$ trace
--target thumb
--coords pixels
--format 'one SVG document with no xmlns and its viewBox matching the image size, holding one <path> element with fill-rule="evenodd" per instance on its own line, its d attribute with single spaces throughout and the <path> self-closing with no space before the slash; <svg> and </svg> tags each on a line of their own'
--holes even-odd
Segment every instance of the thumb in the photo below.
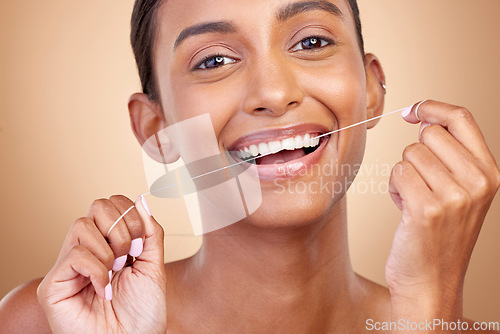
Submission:
<svg viewBox="0 0 500 334">
<path fill-rule="evenodd" d="M 416 103 L 409 107 L 404 109 L 401 113 L 401 115 L 404 119 L 406 121 L 412 124 L 417 124 L 421 122 L 421 118 L 419 118 L 418 111 L 421 105 L 428 101 L 424 100 Z"/>
<path fill-rule="evenodd" d="M 164 263 L 164 231 L 162 227 L 152 216 L 144 195 L 142 195 L 136 200 L 135 205 L 144 223 L 145 231 L 145 236 L 143 252 L 136 258 L 136 262 L 148 262 L 163 267 Z"/>
</svg>

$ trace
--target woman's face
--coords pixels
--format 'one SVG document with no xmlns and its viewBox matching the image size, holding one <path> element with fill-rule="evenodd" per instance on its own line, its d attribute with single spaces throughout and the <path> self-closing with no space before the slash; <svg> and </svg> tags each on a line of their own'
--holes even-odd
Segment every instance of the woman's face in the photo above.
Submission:
<svg viewBox="0 0 500 334">
<path fill-rule="evenodd" d="M 300 148 L 300 137 L 318 135 L 367 119 L 367 74 L 358 43 L 354 21 L 347 1 L 245 0 L 167 0 L 159 10 L 157 19 L 158 33 L 154 57 L 160 100 L 169 125 L 206 113 L 210 114 L 220 151 L 258 150 L 263 154 L 271 142 L 280 142 L 282 146 L 296 145 Z M 263 199 L 262 206 L 245 221 L 262 227 L 300 225 L 316 221 L 332 210 L 354 177 L 356 164 L 361 163 L 366 137 L 366 126 L 361 126 L 323 138 L 313 149 L 283 150 L 277 154 L 257 160 Z"/>
</svg>

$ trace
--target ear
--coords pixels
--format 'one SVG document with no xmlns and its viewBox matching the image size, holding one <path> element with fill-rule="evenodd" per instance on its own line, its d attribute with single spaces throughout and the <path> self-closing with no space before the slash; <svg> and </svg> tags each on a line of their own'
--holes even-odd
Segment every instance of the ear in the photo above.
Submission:
<svg viewBox="0 0 500 334">
<path fill-rule="evenodd" d="M 366 88 L 367 92 L 367 119 L 374 118 L 372 117 L 380 116 L 383 112 L 385 97 L 385 89 L 383 85 L 385 85 L 385 75 L 378 59 L 375 55 L 369 53 L 365 55 Z M 379 119 L 368 122 L 367 126 L 369 130 L 378 123 Z"/>
<path fill-rule="evenodd" d="M 130 98 L 128 104 L 129 113 L 131 121 L 132 129 L 137 139 L 143 148 L 150 157 L 158 162 L 166 164 L 176 162 L 179 158 L 179 154 L 172 144 L 165 130 L 167 124 L 165 116 L 161 107 L 160 103 L 150 101 L 147 95 L 143 93 L 135 93 Z"/>
</svg>

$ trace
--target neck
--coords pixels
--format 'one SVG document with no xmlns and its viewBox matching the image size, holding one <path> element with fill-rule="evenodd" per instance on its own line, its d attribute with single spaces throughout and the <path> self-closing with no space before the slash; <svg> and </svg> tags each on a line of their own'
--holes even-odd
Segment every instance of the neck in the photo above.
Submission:
<svg viewBox="0 0 500 334">
<path fill-rule="evenodd" d="M 323 332 L 332 323 L 338 330 L 346 321 L 359 299 L 356 294 L 358 290 L 356 276 L 352 269 L 348 250 L 345 196 L 335 206 L 322 220 L 306 226 L 271 230 L 259 229 L 242 222 L 211 233 L 205 237 L 201 249 L 191 260 L 183 276 L 198 301 L 202 300 L 209 301 L 220 316 L 233 314 L 244 315 L 249 318 L 245 323 L 273 325 L 277 325 L 282 333 L 284 325 L 280 315 L 289 319 L 297 319 L 285 325 L 292 327 L 292 332 Z M 276 324 L 268 323 L 269 318 L 276 319 Z"/>
</svg>

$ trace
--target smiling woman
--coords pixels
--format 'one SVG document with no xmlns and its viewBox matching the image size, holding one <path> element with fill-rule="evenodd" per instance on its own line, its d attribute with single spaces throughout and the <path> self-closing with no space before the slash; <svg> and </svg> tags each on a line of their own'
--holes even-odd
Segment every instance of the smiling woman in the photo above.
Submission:
<svg viewBox="0 0 500 334">
<path fill-rule="evenodd" d="M 500 185 L 500 171 L 486 141 L 494 143 L 490 133 L 482 134 L 478 122 L 487 129 L 494 118 L 483 105 L 470 103 L 478 112 L 429 99 L 405 108 L 401 119 L 378 125 L 376 119 L 388 103 L 392 111 L 423 93 L 449 97 L 432 82 L 445 76 L 415 59 L 389 58 L 387 71 L 394 79 L 387 92 L 385 71 L 376 55 L 365 53 L 357 1 L 237 0 L 137 0 L 133 9 L 131 41 L 143 89 L 129 98 L 128 107 L 133 133 L 150 158 L 167 164 L 191 160 L 193 152 L 182 146 L 200 135 L 195 129 L 179 135 L 163 130 L 206 116 L 210 118 L 216 153 L 227 154 L 240 164 L 249 158 L 255 160 L 253 181 L 259 183 L 261 205 L 253 211 L 245 206 L 246 217 L 204 235 L 199 249 L 193 255 L 174 258 L 164 246 L 164 231 L 179 220 L 166 202 L 150 207 L 142 195 L 135 202 L 121 195 L 93 201 L 86 216 L 74 219 L 55 263 L 51 260 L 45 276 L 13 290 L 0 304 L 0 332 L 221 333 L 359 333 L 370 331 L 369 324 L 419 324 L 434 318 L 450 324 L 460 324 L 474 307 L 464 308 L 464 283 L 471 256 L 487 213 Z M 363 2 L 367 17 L 365 34 L 381 43 L 375 49 L 385 56 L 398 50 L 397 38 L 407 37 L 407 30 L 388 44 L 385 36 L 397 33 L 390 22 L 378 29 L 380 3 Z M 358 175 L 368 146 L 366 164 L 393 163 L 386 178 L 386 196 L 365 193 L 360 198 L 352 191 L 356 182 L 366 182 L 365 175 Z M 349 217 L 355 240 L 349 246 L 347 190 L 357 209 Z M 412 81 L 418 82 L 420 70 L 427 71 L 430 91 L 421 91 Z M 499 315 L 492 304 L 471 315 L 494 317 Z M 480 303 L 487 306 L 484 296 L 499 293 L 498 283 L 490 282 Z M 421 124 L 415 134 L 407 135 L 401 124 Z M 408 6 L 386 0 L 387 10 L 401 11 Z M 389 133 L 391 137 L 368 137 L 369 128 Z M 202 204 L 198 214 L 205 220 L 215 219 Z M 487 87 L 481 92 L 492 106 L 495 95 Z M 352 264 L 373 279 L 369 280 L 354 272 Z M 420 45 L 432 46 L 429 31 Z M 378 255 L 377 269 L 370 273 L 369 266 Z M 397 327 L 397 331 L 410 333 L 414 326 Z M 128 158 L 115 165 L 117 170 L 126 167 Z M 489 11 L 476 8 L 483 21 Z M 441 333 L 444 327 L 433 327 L 428 333 Z M 386 102 L 392 92 L 403 96 Z M 405 9 L 416 17 L 418 7 Z M 476 92 L 467 87 L 467 94 L 475 99 Z M 491 259 L 491 248 L 480 254 Z M 373 216 L 380 216 L 380 224 L 373 223 Z M 385 227 L 387 221 L 393 222 L 394 229 Z M 372 232 L 364 241 L 363 231 Z M 395 156 L 383 157 L 389 150 Z M 418 68 L 417 74 L 405 69 Z M 464 326 L 451 332 L 461 333 Z"/>
</svg>

